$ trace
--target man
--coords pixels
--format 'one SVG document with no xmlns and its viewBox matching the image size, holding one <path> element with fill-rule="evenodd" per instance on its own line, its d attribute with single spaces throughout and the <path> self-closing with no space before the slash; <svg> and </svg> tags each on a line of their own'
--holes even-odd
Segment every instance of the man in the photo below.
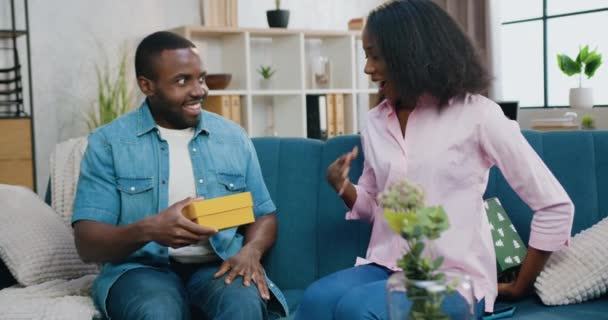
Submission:
<svg viewBox="0 0 608 320">
<path fill-rule="evenodd" d="M 136 51 L 135 66 L 138 85 L 147 98 L 138 109 L 93 132 L 88 139 L 88 146 L 82 161 L 72 220 L 78 252 L 84 261 L 106 263 L 93 286 L 94 301 L 104 315 L 112 319 L 190 319 L 190 307 L 209 319 L 262 319 L 268 316 L 267 302 L 273 297 L 281 304 L 283 314 L 288 312 L 283 295 L 265 275 L 260 259 L 275 241 L 277 229 L 274 205 L 268 194 L 253 145 L 242 128 L 220 116 L 200 110 L 208 91 L 201 61 L 194 45 L 190 41 L 169 32 L 157 32 L 143 39 Z M 213 198 L 245 191 L 252 192 L 256 221 L 245 228 L 242 236 L 235 228 L 219 231 L 196 224 L 183 216 L 181 210 L 196 198 Z"/>
</svg>

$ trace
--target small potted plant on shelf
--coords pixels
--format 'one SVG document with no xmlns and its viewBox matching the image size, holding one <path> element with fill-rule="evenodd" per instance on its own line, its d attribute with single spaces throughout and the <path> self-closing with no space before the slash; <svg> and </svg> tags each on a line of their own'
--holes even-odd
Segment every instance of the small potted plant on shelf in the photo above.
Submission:
<svg viewBox="0 0 608 320">
<path fill-rule="evenodd" d="M 268 10 L 266 13 L 269 27 L 274 28 L 287 28 L 289 21 L 289 14 L 290 14 L 289 10 L 281 10 L 281 0 L 275 0 L 275 4 L 276 8 L 275 10 Z"/>
<path fill-rule="evenodd" d="M 602 63 L 602 55 L 595 51 L 597 50 L 589 51 L 589 46 L 587 45 L 580 49 L 577 56 L 574 60 L 565 54 L 558 54 L 557 57 L 558 66 L 561 71 L 568 76 L 579 75 L 579 87 L 570 89 L 569 98 L 570 108 L 593 108 L 593 88 L 582 88 L 582 78 L 584 73 L 590 80 Z"/>
<path fill-rule="evenodd" d="M 260 65 L 260 66 L 257 70 L 257 71 L 260 75 L 262 77 L 260 80 L 260 88 L 263 89 L 269 89 L 270 87 L 270 81 L 271 77 L 275 74 L 276 70 L 271 67 L 273 66 L 267 65 L 269 66 Z"/>
<path fill-rule="evenodd" d="M 595 122 L 595 118 L 591 115 L 589 114 L 585 114 L 581 119 L 581 128 L 585 130 L 592 130 L 596 128 Z"/>
<path fill-rule="evenodd" d="M 448 217 L 442 206 L 425 206 L 424 193 L 420 187 L 409 184 L 406 180 L 395 184 L 378 196 L 378 202 L 385 212 L 385 218 L 390 228 L 401 236 L 407 243 L 409 250 L 399 259 L 397 265 L 403 272 L 397 272 L 390 276 L 387 282 L 387 295 L 390 320 L 416 320 L 449 319 L 449 315 L 443 312 L 441 306 L 446 296 L 453 294 L 457 291 L 464 297 L 463 304 L 468 304 L 463 308 L 457 308 L 464 314 L 452 315 L 464 319 L 472 319 L 473 313 L 472 301 L 474 300 L 469 277 L 461 273 L 441 269 L 444 257 L 434 254 L 432 245 L 449 227 Z M 406 299 L 412 303 L 405 303 Z M 406 304 L 412 307 L 406 308 Z"/>
</svg>

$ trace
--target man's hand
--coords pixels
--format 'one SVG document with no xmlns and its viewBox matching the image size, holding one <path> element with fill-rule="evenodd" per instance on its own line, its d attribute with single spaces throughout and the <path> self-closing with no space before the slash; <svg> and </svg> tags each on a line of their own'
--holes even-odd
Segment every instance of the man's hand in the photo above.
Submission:
<svg viewBox="0 0 608 320">
<path fill-rule="evenodd" d="M 515 281 L 507 283 L 498 283 L 498 297 L 502 299 L 510 301 L 514 301 L 519 300 L 524 297 L 527 293 L 525 289 L 518 288 Z"/>
<path fill-rule="evenodd" d="M 218 278 L 228 273 L 225 279 L 225 283 L 228 285 L 233 281 L 236 276 L 243 276 L 243 282 L 246 287 L 250 286 L 251 281 L 255 282 L 261 297 L 267 301 L 270 297 L 263 268 L 260 262 L 262 253 L 255 249 L 250 247 L 244 246 L 236 255 L 224 261 L 213 277 Z"/>
<path fill-rule="evenodd" d="M 181 201 L 177 202 L 154 216 L 149 217 L 146 224 L 146 229 L 151 240 L 168 247 L 178 248 L 190 245 L 199 242 L 205 237 L 211 236 L 218 232 L 217 230 L 212 228 L 201 226 L 187 219 L 182 213 L 182 209 L 191 203 L 194 199 L 189 197 Z"/>
<path fill-rule="evenodd" d="M 351 162 L 357 157 L 358 153 L 358 148 L 356 145 L 351 151 L 343 155 L 337 159 L 328 167 L 327 174 L 327 179 L 328 181 L 341 196 L 347 187 L 350 183 L 348 176 L 349 171 Z"/>
</svg>

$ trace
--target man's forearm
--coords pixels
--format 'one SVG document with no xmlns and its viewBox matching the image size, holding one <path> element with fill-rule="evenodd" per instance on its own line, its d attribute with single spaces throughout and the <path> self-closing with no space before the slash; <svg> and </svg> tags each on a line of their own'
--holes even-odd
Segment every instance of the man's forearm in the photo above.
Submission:
<svg viewBox="0 0 608 320">
<path fill-rule="evenodd" d="M 246 229 L 244 242 L 245 242 L 244 248 L 255 250 L 259 255 L 260 259 L 272 246 L 276 240 L 277 234 L 277 227 L 276 216 L 273 212 L 272 214 L 265 215 L 257 219 L 253 224 L 249 225 Z"/>
<path fill-rule="evenodd" d="M 143 246 L 150 241 L 147 236 L 145 231 L 145 219 L 132 225 L 120 226 L 116 226 L 88 220 L 82 220 L 77 222 L 74 227 L 74 233 L 78 252 L 82 260 L 86 262 L 108 262 L 117 261 L 126 257 Z"/>
<path fill-rule="evenodd" d="M 551 254 L 551 252 L 539 250 L 529 246 L 528 251 L 516 280 L 515 286 L 521 294 L 526 294 L 530 292 L 534 284 L 537 277 L 540 273 Z"/>
</svg>

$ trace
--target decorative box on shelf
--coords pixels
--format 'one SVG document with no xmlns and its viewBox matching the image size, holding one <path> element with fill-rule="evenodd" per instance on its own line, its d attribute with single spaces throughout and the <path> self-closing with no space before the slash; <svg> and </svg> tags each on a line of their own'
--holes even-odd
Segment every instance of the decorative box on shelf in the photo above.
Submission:
<svg viewBox="0 0 608 320">
<path fill-rule="evenodd" d="M 579 125 L 577 121 L 577 114 L 572 112 L 568 112 L 562 117 L 558 118 L 554 118 L 536 119 L 532 121 L 532 130 L 544 131 L 567 130 L 575 130 L 579 129 Z"/>
</svg>

